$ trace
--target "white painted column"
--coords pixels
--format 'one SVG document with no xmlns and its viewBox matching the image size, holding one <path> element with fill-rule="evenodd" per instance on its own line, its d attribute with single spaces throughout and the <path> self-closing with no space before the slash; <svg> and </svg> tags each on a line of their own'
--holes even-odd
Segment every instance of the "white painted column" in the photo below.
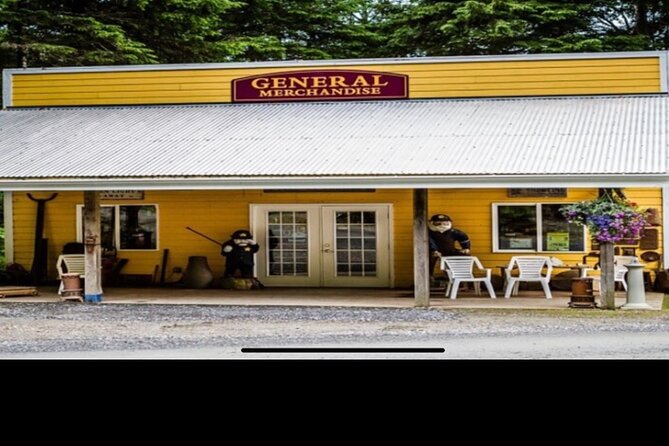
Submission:
<svg viewBox="0 0 669 446">
<path fill-rule="evenodd" d="M 86 302 L 99 302 L 102 300 L 101 273 L 101 266 L 100 207 L 99 191 L 84 191 L 84 207 L 83 212 L 84 228 L 85 260 L 85 281 L 84 298 Z"/>
</svg>

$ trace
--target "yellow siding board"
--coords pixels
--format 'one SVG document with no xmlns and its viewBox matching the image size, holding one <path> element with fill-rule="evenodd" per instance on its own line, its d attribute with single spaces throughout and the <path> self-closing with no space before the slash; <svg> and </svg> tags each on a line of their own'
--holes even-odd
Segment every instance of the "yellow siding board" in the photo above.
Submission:
<svg viewBox="0 0 669 446">
<path fill-rule="evenodd" d="M 524 76 L 525 82 L 534 83 L 540 83 L 544 84 L 548 81 L 555 82 L 591 82 L 614 81 L 633 82 L 639 79 L 645 79 L 657 84 L 658 78 L 657 73 L 635 73 L 634 79 L 630 79 L 629 75 L 617 73 L 598 73 L 595 77 L 592 73 L 567 76 L 561 75 L 532 75 Z M 440 83 L 459 84 L 482 83 L 518 83 L 518 79 L 517 75 L 510 75 L 496 76 L 492 75 L 486 76 L 459 76 L 432 78 L 428 77 L 422 78 L 412 77 L 411 86 L 434 85 Z"/>
<path fill-rule="evenodd" d="M 490 89 L 468 90 L 447 89 L 427 91 L 417 91 L 410 89 L 410 97 L 415 99 L 458 97 L 469 97 L 538 96 L 567 95 L 612 94 L 655 93 L 659 89 L 654 86 L 623 86 L 621 87 L 602 87 L 539 89 L 526 89 L 521 92 L 513 89 Z M 106 95 L 110 98 L 74 98 L 70 95 L 64 95 L 49 100 L 47 105 L 56 106 L 126 104 L 176 104 L 199 103 L 215 103 L 230 102 L 229 94 L 211 95 L 204 94 L 188 94 L 177 96 L 162 96 L 142 97 L 113 94 Z M 47 101 L 40 98 L 22 99 L 15 103 L 25 107 L 32 106 L 44 106 Z"/>
<path fill-rule="evenodd" d="M 611 74 L 618 74 L 624 76 L 631 74 L 643 73 L 657 76 L 659 72 L 659 65 L 654 66 L 608 67 L 575 67 L 553 68 L 529 68 L 521 70 L 505 69 L 472 70 L 468 69 L 454 70 L 437 70 L 411 73 L 412 79 L 438 78 L 467 77 L 483 77 L 514 76 L 520 73 L 524 76 L 533 76 L 552 75 L 562 77 L 583 76 L 588 79 L 594 75 Z"/>
<path fill-rule="evenodd" d="M 168 79 L 157 79 L 149 82 L 124 79 L 108 80 L 101 82 L 93 80 L 80 82 L 71 80 L 50 83 L 51 88 L 47 89 L 39 82 L 22 82 L 15 85 L 13 98 L 17 101 L 35 97 L 50 98 L 44 94 L 53 94 L 55 89 L 60 94 L 85 93 L 131 91 L 158 91 L 181 90 L 195 91 L 200 90 L 223 90 L 228 98 L 230 93 L 230 83 L 216 78 L 204 80 L 196 77 L 190 79 L 184 78 L 175 83 Z M 523 77 L 523 82 L 518 82 L 518 75 L 513 73 L 498 75 L 489 73 L 470 76 L 463 76 L 461 72 L 449 77 L 436 74 L 428 77 L 411 76 L 410 88 L 414 90 L 423 86 L 438 86 L 446 84 L 475 86 L 482 83 L 503 84 L 516 83 L 516 88 L 521 84 L 563 82 L 578 83 L 587 82 L 598 84 L 604 81 L 628 82 L 632 85 L 638 84 L 642 80 L 647 84 L 659 89 L 659 75 L 657 70 L 650 72 L 635 72 L 633 77 L 628 73 L 610 72 L 596 73 L 572 73 L 564 75 L 554 74 L 528 74 Z"/>
<path fill-rule="evenodd" d="M 642 58 L 579 59 L 569 60 L 535 60 L 469 62 L 409 63 L 354 65 L 310 66 L 304 63 L 291 67 L 243 68 L 211 68 L 170 70 L 167 65 L 165 70 L 63 73 L 22 74 L 17 74 L 16 77 L 40 80 L 79 79 L 113 79 L 121 77 L 128 78 L 164 78 L 168 77 L 215 76 L 241 77 L 267 73 L 320 69 L 365 70 L 397 72 L 403 73 L 440 70 L 445 71 L 480 70 L 487 71 L 493 69 L 524 69 L 558 69 L 562 68 L 566 70 L 577 69 L 581 67 L 612 67 L 623 70 L 627 67 L 658 67 L 658 61 L 656 57 Z"/>
<path fill-rule="evenodd" d="M 516 92 L 521 89 L 527 92 L 533 89 L 549 91 L 575 88 L 592 90 L 596 88 L 605 90 L 631 87 L 649 89 L 643 91 L 656 91 L 660 88 L 657 78 L 640 76 L 634 80 L 612 77 L 593 80 L 571 79 L 555 80 L 548 84 L 544 82 L 534 81 L 518 82 L 517 77 L 509 77 L 494 79 L 467 79 L 463 78 L 451 79 L 440 84 L 439 88 L 435 90 L 436 82 L 415 82 L 411 84 L 411 92 L 415 94 L 427 92 L 444 95 L 454 91 L 479 91 L 512 90 Z M 219 85 L 212 85 L 205 89 L 199 86 L 185 84 L 183 85 L 164 85 L 154 86 L 152 91 L 145 91 L 147 87 L 140 85 L 110 86 L 106 92 L 96 92 L 97 88 L 92 86 L 84 87 L 62 87 L 58 89 L 58 93 L 45 93 L 41 88 L 20 88 L 14 94 L 14 99 L 18 101 L 39 99 L 44 100 L 52 99 L 61 100 L 69 100 L 75 92 L 79 98 L 159 98 L 163 99 L 196 98 L 208 98 L 215 97 L 219 100 L 230 101 L 230 90 Z M 452 87 L 445 90 L 445 86 Z M 551 88 L 543 87 L 547 85 Z"/>
<path fill-rule="evenodd" d="M 622 87 L 620 88 L 582 88 L 560 89 L 529 89 L 524 91 L 522 95 L 541 96 L 545 95 L 596 94 L 612 94 L 635 93 L 652 93 L 658 90 L 651 87 Z M 427 92 L 412 92 L 411 97 L 416 98 L 451 97 L 465 97 L 510 96 L 519 96 L 518 91 L 512 90 L 477 90 L 473 91 L 459 90 L 446 90 Z"/>
<path fill-rule="evenodd" d="M 185 75 L 184 71 L 168 72 L 147 72 L 142 76 L 136 75 L 144 73 L 88 73 L 87 75 L 71 74 L 67 77 L 61 78 L 54 74 L 52 78 L 42 79 L 43 75 L 15 75 L 16 90 L 25 87 L 43 85 L 46 80 L 52 87 L 77 86 L 98 86 L 126 84 L 135 85 L 154 85 L 164 83 L 187 83 L 192 84 L 229 82 L 239 76 L 224 71 L 216 75 L 211 75 L 210 70 L 190 71 Z M 559 77 L 581 76 L 586 79 L 591 78 L 593 74 L 603 75 L 629 76 L 630 73 L 639 73 L 658 76 L 659 68 L 657 64 L 650 66 L 612 66 L 594 67 L 536 68 L 528 68 L 521 70 L 524 77 L 555 75 Z M 485 70 L 464 68 L 460 69 L 437 69 L 433 68 L 428 71 L 416 71 L 400 69 L 391 70 L 398 73 L 410 75 L 412 79 L 431 79 L 461 77 L 469 78 L 480 77 L 517 76 L 519 70 L 490 68 Z M 125 74 L 136 74 L 131 77 L 125 77 Z M 291 69 L 275 71 L 297 71 Z M 154 76 L 161 73 L 166 73 L 159 77 Z M 271 69 L 262 73 L 272 73 Z M 242 77 L 249 74 L 243 72 Z"/>
<path fill-rule="evenodd" d="M 545 90 L 582 89 L 600 88 L 637 87 L 645 87 L 658 88 L 659 85 L 655 79 L 642 80 L 638 79 L 634 80 L 625 80 L 621 79 L 609 80 L 600 79 L 602 80 L 584 81 L 575 81 L 571 80 L 555 81 L 548 84 L 537 81 L 531 81 L 524 82 L 524 90 L 540 89 Z M 413 85 L 411 91 L 438 91 L 445 87 L 466 91 L 470 90 L 474 91 L 479 90 L 513 90 L 518 91 L 518 81 L 500 82 L 482 82 L 455 83 L 451 82 L 441 84 L 439 90 L 435 90 L 434 85 Z"/>
<path fill-rule="evenodd" d="M 620 93 L 643 93 L 660 91 L 660 71 L 657 57 L 633 58 L 476 62 L 409 63 L 311 67 L 303 65 L 293 67 L 135 71 L 104 72 L 17 74 L 13 77 L 13 106 L 182 103 L 195 102 L 229 102 L 231 81 L 236 78 L 267 73 L 316 69 L 343 69 L 385 71 L 409 75 L 410 97 L 466 97 Z"/>
</svg>

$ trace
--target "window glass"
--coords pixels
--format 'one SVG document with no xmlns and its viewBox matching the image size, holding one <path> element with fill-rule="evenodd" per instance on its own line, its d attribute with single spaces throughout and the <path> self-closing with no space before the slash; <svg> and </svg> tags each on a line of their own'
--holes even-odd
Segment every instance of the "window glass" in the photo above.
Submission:
<svg viewBox="0 0 669 446">
<path fill-rule="evenodd" d="M 157 249 L 157 207 L 153 205 L 128 205 L 124 206 L 114 205 L 103 205 L 100 209 L 100 215 L 101 225 L 100 229 L 101 237 L 101 246 L 103 250 L 122 249 L 126 250 L 141 249 Z M 80 225 L 77 229 L 77 239 L 83 242 L 83 206 L 78 205 L 77 209 L 81 216 Z"/>
<path fill-rule="evenodd" d="M 532 205 L 524 206 L 517 206 L 499 205 L 497 208 L 498 218 L 497 222 L 498 228 L 499 249 L 504 250 L 537 250 L 537 229 L 536 206 Z"/>
<path fill-rule="evenodd" d="M 581 252 L 585 250 L 584 227 L 574 224 L 569 224 L 560 212 L 560 208 L 567 203 L 546 203 L 542 204 L 512 205 L 495 205 L 498 240 L 496 250 L 549 252 Z M 539 241 L 538 234 L 542 237 Z M 538 212 L 541 218 L 538 218 Z"/>
<path fill-rule="evenodd" d="M 115 239 L 115 207 L 111 206 L 102 206 L 100 209 L 100 216 L 101 226 L 100 230 L 101 242 L 101 247 L 106 250 L 110 250 L 116 248 Z M 82 205 L 81 210 L 81 227 L 83 232 L 84 224 L 84 208 Z M 83 240 L 83 236 L 79 238 Z"/>
<path fill-rule="evenodd" d="M 116 248 L 115 243 L 114 237 L 115 231 L 115 208 L 110 206 L 111 207 L 101 207 L 100 218 L 101 216 L 101 244 L 102 248 L 106 250 L 110 250 Z"/>
<path fill-rule="evenodd" d="M 337 236 L 335 245 L 336 255 L 336 268 L 337 276 L 376 276 L 376 248 L 377 232 L 375 212 L 340 211 L 336 213 L 336 232 Z"/>
<path fill-rule="evenodd" d="M 119 206 L 120 236 L 120 249 L 130 250 L 135 249 L 156 249 L 157 245 L 156 240 L 157 218 L 156 207 L 151 205 L 138 206 Z"/>
<path fill-rule="evenodd" d="M 275 276 L 308 276 L 308 221 L 306 212 L 298 211 L 272 211 L 267 214 L 268 230 L 267 236 L 269 241 L 268 252 L 269 274 Z"/>
<path fill-rule="evenodd" d="M 584 232 L 582 226 L 568 223 L 559 210 L 564 204 L 541 204 L 542 222 L 542 241 L 543 251 L 584 251 Z"/>
</svg>

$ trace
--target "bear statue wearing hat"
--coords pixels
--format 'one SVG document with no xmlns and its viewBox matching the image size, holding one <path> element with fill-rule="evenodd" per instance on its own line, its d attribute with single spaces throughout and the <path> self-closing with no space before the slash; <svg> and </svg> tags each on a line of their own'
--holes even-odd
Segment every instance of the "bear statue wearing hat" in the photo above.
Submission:
<svg viewBox="0 0 669 446">
<path fill-rule="evenodd" d="M 259 249 L 259 245 L 254 241 L 250 232 L 246 230 L 237 230 L 231 235 L 231 239 L 223 243 L 221 254 L 226 257 L 226 265 L 224 273 L 224 277 L 233 277 L 238 269 L 242 278 L 253 278 L 254 255 Z"/>
<path fill-rule="evenodd" d="M 443 256 L 448 256 L 469 255 L 471 244 L 466 233 L 452 227 L 452 220 L 448 215 L 442 214 L 434 214 L 428 223 L 429 235 L 430 265 L 430 275 L 432 275 L 436 264 L 439 258 Z M 459 244 L 460 248 L 456 248 L 456 242 Z"/>
</svg>

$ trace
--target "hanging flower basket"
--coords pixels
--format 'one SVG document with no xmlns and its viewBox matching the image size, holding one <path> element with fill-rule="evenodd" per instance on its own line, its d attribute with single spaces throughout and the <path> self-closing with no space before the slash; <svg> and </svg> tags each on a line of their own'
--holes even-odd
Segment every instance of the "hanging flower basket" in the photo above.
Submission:
<svg viewBox="0 0 669 446">
<path fill-rule="evenodd" d="M 646 213 L 638 209 L 635 203 L 605 196 L 589 201 L 585 201 L 561 207 L 560 211 L 569 222 L 587 226 L 592 239 L 600 243 L 617 243 L 621 241 L 635 241 L 639 239 L 646 223 Z"/>
</svg>

